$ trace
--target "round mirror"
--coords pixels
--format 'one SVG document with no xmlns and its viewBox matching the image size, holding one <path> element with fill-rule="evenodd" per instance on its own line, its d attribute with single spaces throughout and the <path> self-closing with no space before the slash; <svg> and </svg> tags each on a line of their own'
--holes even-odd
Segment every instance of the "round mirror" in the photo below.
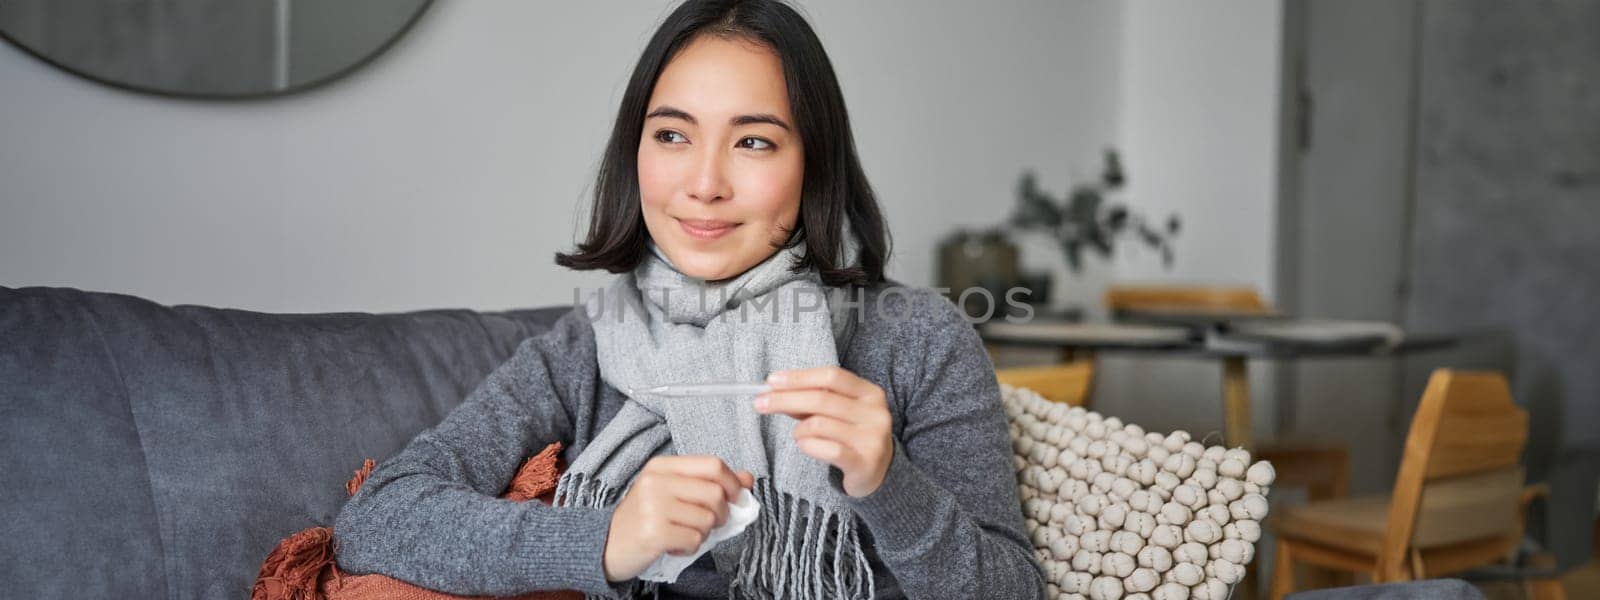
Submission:
<svg viewBox="0 0 1600 600">
<path fill-rule="evenodd" d="M 244 98 L 277 95 L 303 90 L 335 79 L 371 61 L 401 37 L 425 12 L 432 0 L 0 0 L 0 36 L 44 61 L 91 80 L 136 91 L 177 96 L 211 98 Z"/>
</svg>

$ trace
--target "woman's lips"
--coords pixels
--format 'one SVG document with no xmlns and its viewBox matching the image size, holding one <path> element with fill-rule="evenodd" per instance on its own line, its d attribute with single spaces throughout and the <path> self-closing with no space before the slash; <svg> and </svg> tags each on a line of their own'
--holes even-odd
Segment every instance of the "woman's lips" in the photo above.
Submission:
<svg viewBox="0 0 1600 600">
<path fill-rule="evenodd" d="M 711 220 L 677 219 L 683 229 L 689 236 L 703 240 L 713 240 L 721 237 L 734 230 L 739 224 L 734 222 Z"/>
</svg>

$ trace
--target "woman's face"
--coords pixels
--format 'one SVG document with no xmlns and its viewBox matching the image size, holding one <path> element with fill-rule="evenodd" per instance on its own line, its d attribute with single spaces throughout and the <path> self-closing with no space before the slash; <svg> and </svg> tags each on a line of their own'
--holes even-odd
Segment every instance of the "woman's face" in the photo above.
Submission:
<svg viewBox="0 0 1600 600">
<path fill-rule="evenodd" d="M 780 58 L 770 50 L 752 42 L 706 35 L 692 40 L 667 64 L 657 81 L 649 101 L 637 158 L 643 217 L 650 236 L 679 270 L 692 277 L 715 281 L 736 276 L 771 256 L 798 219 L 803 171 L 803 149 L 792 119 Z"/>
</svg>

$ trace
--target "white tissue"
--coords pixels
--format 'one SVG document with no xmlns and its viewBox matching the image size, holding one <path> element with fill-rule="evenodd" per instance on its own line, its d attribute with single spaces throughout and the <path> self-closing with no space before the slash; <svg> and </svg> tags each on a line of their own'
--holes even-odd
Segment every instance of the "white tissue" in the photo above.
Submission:
<svg viewBox="0 0 1600 600">
<path fill-rule="evenodd" d="M 735 502 L 729 505 L 728 519 L 723 525 L 712 530 L 704 541 L 692 554 L 680 556 L 664 554 L 645 569 L 639 576 L 640 580 L 673 583 L 681 572 L 722 541 L 739 535 L 750 523 L 754 522 L 761 510 L 761 505 L 753 496 L 748 489 L 743 489 Z"/>
</svg>

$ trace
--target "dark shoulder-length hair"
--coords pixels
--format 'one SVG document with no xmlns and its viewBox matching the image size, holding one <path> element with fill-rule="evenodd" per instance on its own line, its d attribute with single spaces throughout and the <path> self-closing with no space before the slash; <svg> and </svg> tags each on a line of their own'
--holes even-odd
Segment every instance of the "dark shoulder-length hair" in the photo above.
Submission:
<svg viewBox="0 0 1600 600">
<path fill-rule="evenodd" d="M 806 243 L 805 257 L 794 264 L 794 270 L 816 269 L 826 285 L 870 285 L 882 282 L 891 242 L 881 213 L 857 155 L 842 92 L 828 57 L 812 28 L 793 8 L 777 0 L 688 0 L 673 10 L 648 42 L 629 80 L 595 180 L 592 211 L 586 237 L 572 253 L 556 253 L 556 264 L 579 270 L 603 269 L 615 273 L 630 271 L 644 258 L 648 236 L 641 210 L 637 166 L 637 154 L 649 99 L 663 67 L 691 40 L 702 34 L 746 39 L 766 46 L 781 58 L 791 111 L 803 145 L 804 163 L 800 217 L 794 230 L 778 249 Z M 858 244 L 859 255 L 855 265 L 843 264 L 842 244 L 846 221 Z"/>
</svg>

